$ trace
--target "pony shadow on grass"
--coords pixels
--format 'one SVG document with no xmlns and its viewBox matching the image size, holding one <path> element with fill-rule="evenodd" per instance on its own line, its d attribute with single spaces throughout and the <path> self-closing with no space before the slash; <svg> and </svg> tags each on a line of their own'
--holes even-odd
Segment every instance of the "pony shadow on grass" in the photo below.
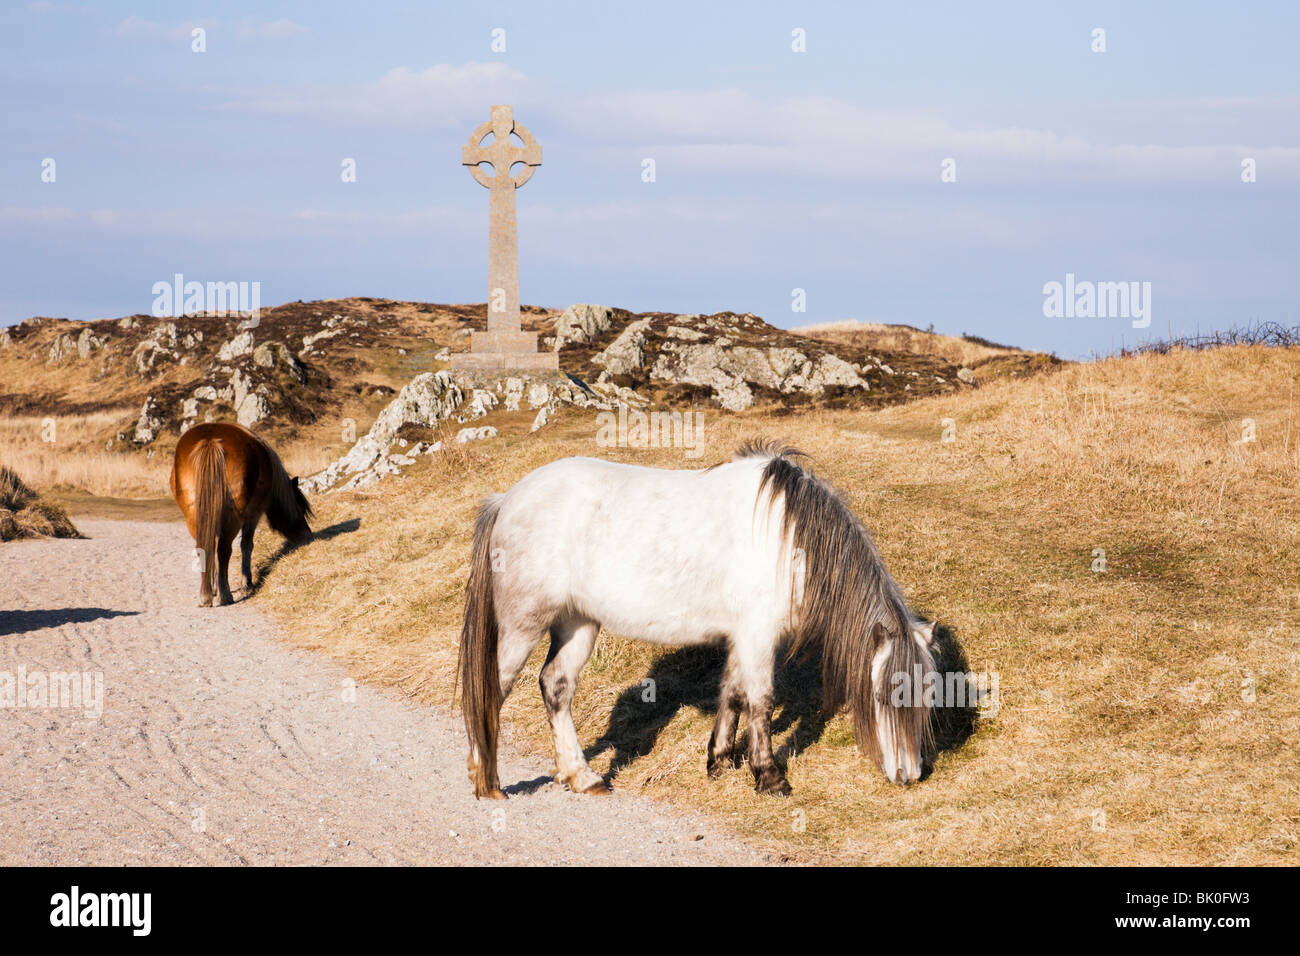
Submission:
<svg viewBox="0 0 1300 956">
<path fill-rule="evenodd" d="M 616 777 L 622 769 L 653 750 L 661 733 L 684 706 L 716 716 L 720 683 L 727 654 L 723 648 L 697 645 L 671 651 L 658 658 L 645 678 L 619 695 L 605 732 L 586 752 L 588 760 L 612 751 L 609 776 Z M 804 660 L 778 658 L 774 676 L 774 702 L 776 711 L 771 728 L 774 740 L 788 735 L 775 754 L 780 763 L 792 752 L 798 752 L 821 738 L 828 719 L 820 710 L 821 690 L 820 657 Z M 738 764 L 747 751 L 746 724 L 742 716 L 733 759 Z M 704 759 L 701 755 L 700 772 L 704 773 Z"/>
<path fill-rule="evenodd" d="M 308 547 L 317 542 L 331 540 L 341 535 L 354 532 L 360 528 L 360 518 L 350 518 L 313 532 L 311 538 L 304 542 L 296 545 L 287 540 L 282 541 L 280 547 L 273 553 L 259 563 L 255 569 L 253 588 L 249 595 L 241 595 L 241 600 L 258 592 L 273 569 L 286 555 L 302 548 Z M 232 561 L 232 572 L 237 568 L 238 550 Z"/>
<path fill-rule="evenodd" d="M 137 615 L 139 611 L 125 611 L 93 607 L 27 610 L 0 610 L 0 637 L 33 632 L 39 630 L 58 627 L 70 623 L 85 623 L 107 618 Z"/>
<path fill-rule="evenodd" d="M 683 707 L 693 707 L 711 716 L 716 715 L 720 682 L 726 657 L 725 649 L 717 647 L 688 647 L 668 652 L 656 660 L 645 678 L 619 695 L 604 734 L 585 751 L 588 761 L 612 751 L 608 779 L 616 778 L 621 771 L 653 750 L 661 733 Z M 820 740 L 832 715 L 822 713 L 822 656 L 815 652 L 792 660 L 778 655 L 774 676 L 774 716 L 771 728 L 777 761 L 783 766 L 791 754 L 798 753 Z M 974 733 L 978 715 L 976 702 L 969 697 L 961 703 L 951 701 L 934 708 L 935 754 L 958 749 Z M 951 628 L 937 626 L 934 652 L 938 674 L 968 671 L 967 658 Z M 742 716 L 732 760 L 738 767 L 748 753 L 746 722 Z M 934 761 L 928 761 L 922 780 L 929 775 Z M 705 760 L 701 754 L 699 772 L 705 773 Z"/>
</svg>

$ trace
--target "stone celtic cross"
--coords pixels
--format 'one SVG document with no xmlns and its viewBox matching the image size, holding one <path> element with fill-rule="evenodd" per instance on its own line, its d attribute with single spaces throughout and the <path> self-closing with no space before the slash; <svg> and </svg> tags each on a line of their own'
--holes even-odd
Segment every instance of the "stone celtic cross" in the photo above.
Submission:
<svg viewBox="0 0 1300 956">
<path fill-rule="evenodd" d="M 541 162 L 541 148 L 527 129 L 514 121 L 511 105 L 496 105 L 491 108 L 491 119 L 476 128 L 462 149 L 462 161 L 477 182 L 490 190 L 489 285 L 487 331 L 473 331 L 470 352 L 453 354 L 452 368 L 496 369 L 501 368 L 558 369 L 558 357 L 553 353 L 537 353 L 537 333 L 524 332 L 521 327 L 518 272 L 518 251 L 515 191 L 529 180 Z M 511 168 L 521 164 L 523 168 L 515 174 Z M 512 142 L 512 134 L 518 137 L 522 145 Z M 483 145 L 490 135 L 491 143 Z"/>
</svg>

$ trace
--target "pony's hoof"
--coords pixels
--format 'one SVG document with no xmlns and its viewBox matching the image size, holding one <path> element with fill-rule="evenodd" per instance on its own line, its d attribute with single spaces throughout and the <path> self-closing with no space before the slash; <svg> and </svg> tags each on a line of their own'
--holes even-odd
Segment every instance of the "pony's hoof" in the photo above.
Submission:
<svg viewBox="0 0 1300 956">
<path fill-rule="evenodd" d="M 792 795 L 793 789 L 783 775 L 776 773 L 771 775 L 765 774 L 758 779 L 755 788 L 756 793 L 763 795 L 786 797 Z"/>
<path fill-rule="evenodd" d="M 485 799 L 499 800 L 503 800 L 507 799 L 503 791 L 499 789 L 492 789 L 482 793 L 476 793 L 475 795 L 476 799 L 487 798 Z"/>
<path fill-rule="evenodd" d="M 602 780 L 592 784 L 579 792 L 582 794 L 595 796 L 612 794 L 612 790 L 608 783 Z"/>
<path fill-rule="evenodd" d="M 706 761 L 706 773 L 709 779 L 718 779 L 729 770 L 735 769 L 741 766 L 740 758 L 735 753 L 726 753 L 715 757 L 711 756 Z"/>
</svg>

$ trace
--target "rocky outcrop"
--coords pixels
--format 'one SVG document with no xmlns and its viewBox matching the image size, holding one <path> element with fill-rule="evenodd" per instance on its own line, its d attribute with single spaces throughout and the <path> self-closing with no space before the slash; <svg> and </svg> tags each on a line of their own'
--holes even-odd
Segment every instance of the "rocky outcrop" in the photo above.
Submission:
<svg viewBox="0 0 1300 956">
<path fill-rule="evenodd" d="M 469 442 L 497 437 L 498 431 L 494 426 L 483 426 L 481 427 L 469 427 L 460 429 L 457 433 L 455 441 L 459 444 L 465 444 Z"/>
<path fill-rule="evenodd" d="M 754 386 L 786 394 L 800 392 L 810 395 L 821 395 L 829 385 L 869 390 L 870 384 L 853 366 L 834 355 L 827 353 L 814 360 L 797 349 L 784 347 L 762 348 L 731 345 L 729 338 L 723 337 L 711 343 L 678 346 L 670 342 L 664 344 L 650 374 L 652 378 L 674 383 L 707 386 L 713 390 L 713 396 L 725 410 L 740 411 L 754 405 Z"/>
<path fill-rule="evenodd" d="M 245 330 L 222 345 L 217 354 L 217 362 L 230 362 L 243 356 L 252 354 L 254 350 L 254 338 L 251 331 Z"/>
<path fill-rule="evenodd" d="M 137 374 L 142 378 L 150 375 L 161 362 L 176 360 L 180 357 L 176 351 L 177 339 L 177 328 L 175 323 L 169 321 L 158 325 L 132 350 L 131 363 Z"/>
<path fill-rule="evenodd" d="M 561 367 L 583 378 L 594 372 L 593 388 L 618 386 L 632 389 L 628 396 L 605 396 L 627 403 L 643 392 L 653 395 L 657 405 L 697 404 L 706 389 L 709 398 L 724 410 L 741 411 L 761 402 L 786 406 L 811 402 L 829 405 L 883 404 L 916 395 L 950 391 L 961 383 L 972 384 L 957 368 L 930 356 L 888 354 L 898 371 L 859 345 L 822 340 L 774 327 L 755 315 L 724 312 L 711 315 L 658 313 L 632 314 L 624 311 L 584 305 L 571 307 L 556 322 L 555 348 L 561 352 Z"/>
<path fill-rule="evenodd" d="M 47 358 L 47 365 L 57 365 L 75 356 L 76 352 L 76 345 L 75 341 L 70 333 L 63 333 L 56 338 L 50 347 Z"/>
<path fill-rule="evenodd" d="M 231 375 L 230 382 L 232 391 L 231 403 L 235 410 L 238 423 L 247 427 L 251 427 L 261 421 L 269 414 L 270 408 L 266 386 L 253 380 L 240 369 L 236 368 Z"/>
<path fill-rule="evenodd" d="M 306 384 L 307 378 L 306 368 L 293 354 L 286 345 L 280 342 L 264 342 L 256 347 L 252 353 L 254 364 L 260 367 L 285 372 L 302 384 Z"/>
<path fill-rule="evenodd" d="M 558 351 L 567 345 L 580 344 L 587 344 L 595 340 L 599 334 L 610 329 L 612 310 L 603 306 L 584 304 L 576 304 L 569 307 L 556 321 L 554 343 L 553 348 Z"/>
<path fill-rule="evenodd" d="M 94 335 L 90 328 L 85 328 L 81 332 L 77 339 L 76 346 L 77 354 L 80 359 L 87 359 L 96 351 L 104 346 L 105 341 Z"/>
<path fill-rule="evenodd" d="M 392 452 L 400 444 L 399 431 L 407 425 L 429 428 L 444 423 L 468 423 L 500 409 L 509 412 L 537 410 L 532 430 L 541 428 L 560 405 L 609 410 L 618 406 L 617 389 L 613 386 L 592 386 L 564 373 L 521 373 L 517 375 L 444 370 L 419 374 L 383 409 L 370 429 L 347 454 L 321 472 L 302 481 L 300 486 L 307 492 L 367 488 L 389 475 L 397 474 L 413 455 Z M 456 440 L 461 443 L 496 435 L 495 426 L 477 426 L 458 430 Z"/>
<path fill-rule="evenodd" d="M 152 396 L 147 396 L 131 437 L 132 441 L 139 446 L 154 442 L 165 423 L 157 403 Z"/>
<path fill-rule="evenodd" d="M 398 429 L 409 423 L 428 427 L 453 416 L 464 400 L 464 392 L 448 371 L 427 372 L 415 377 L 380 414 L 366 435 L 359 440 L 348 453 L 323 471 L 301 482 L 301 487 L 308 492 L 328 490 L 341 481 L 343 489 L 362 488 L 375 483 L 385 475 L 395 473 L 399 466 L 388 460 L 389 451 L 396 442 Z"/>
<path fill-rule="evenodd" d="M 602 367 L 611 375 L 625 375 L 634 373 L 642 367 L 645 357 L 646 331 L 650 324 L 649 318 L 630 323 L 607 348 L 593 356 L 591 362 Z"/>
</svg>

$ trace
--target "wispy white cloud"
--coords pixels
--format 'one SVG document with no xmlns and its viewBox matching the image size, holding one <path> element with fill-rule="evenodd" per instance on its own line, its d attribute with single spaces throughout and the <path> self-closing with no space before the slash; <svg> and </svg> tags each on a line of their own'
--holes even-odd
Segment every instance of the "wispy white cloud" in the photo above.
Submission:
<svg viewBox="0 0 1300 956">
<path fill-rule="evenodd" d="M 238 32 L 240 36 L 245 38 L 268 39 L 284 39 L 308 33 L 308 28 L 293 21 L 285 18 L 259 22 L 251 18 L 245 18 L 240 21 Z"/>
<path fill-rule="evenodd" d="M 674 168 L 758 174 L 832 176 L 848 180 L 883 179 L 938 181 L 941 161 L 950 157 L 956 161 L 959 183 L 974 171 L 982 181 L 1039 179 L 1085 181 L 1101 178 L 1118 183 L 1196 179 L 1232 181 L 1244 157 L 1252 157 L 1278 179 L 1300 183 L 1300 147 L 1227 139 L 1195 144 L 1169 144 L 1152 140 L 1132 142 L 1111 142 L 1070 131 L 1068 116 L 1059 129 L 1027 126 L 962 124 L 933 111 L 876 109 L 829 97 L 808 96 L 767 99 L 737 90 L 612 93 L 587 98 L 566 110 L 568 124 L 608 144 L 639 147 L 666 171 Z"/>
<path fill-rule="evenodd" d="M 524 74 L 502 63 L 470 61 L 461 66 L 438 64 L 417 71 L 404 66 L 393 68 L 376 80 L 358 85 L 318 85 L 289 88 L 265 88 L 219 91 L 225 95 L 217 110 L 303 116 L 338 115 L 355 121 L 404 123 L 411 122 L 460 123 L 485 118 L 487 104 L 509 100 L 529 83 Z"/>
<path fill-rule="evenodd" d="M 0 223 L 7 225 L 24 226 L 73 222 L 77 215 L 71 208 L 42 206 L 36 207 L 6 206 L 0 208 Z"/>
<path fill-rule="evenodd" d="M 133 15 L 119 22 L 114 29 L 114 34 L 120 38 L 147 38 L 188 39 L 195 28 L 202 28 L 206 30 L 214 30 L 219 22 L 212 18 L 188 20 L 171 24 Z"/>
<path fill-rule="evenodd" d="M 208 31 L 215 31 L 221 26 L 220 21 L 213 18 L 195 19 L 169 23 L 133 15 L 119 22 L 114 29 L 115 35 L 122 38 L 148 38 L 185 39 L 191 36 L 193 29 L 200 27 Z M 309 32 L 306 27 L 286 18 L 262 21 L 246 16 L 233 26 L 235 33 L 242 39 L 285 39 Z"/>
</svg>

